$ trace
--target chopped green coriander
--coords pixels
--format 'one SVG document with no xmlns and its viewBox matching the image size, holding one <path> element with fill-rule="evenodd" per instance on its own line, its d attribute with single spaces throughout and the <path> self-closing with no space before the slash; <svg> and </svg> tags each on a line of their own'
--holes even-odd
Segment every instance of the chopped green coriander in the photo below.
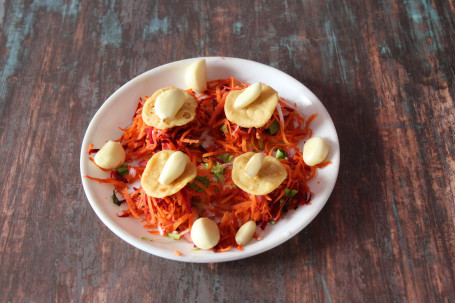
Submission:
<svg viewBox="0 0 455 303">
<path fill-rule="evenodd" d="M 232 162 L 232 161 L 234 157 L 233 155 L 226 153 L 222 154 L 221 154 L 217 156 L 219 159 L 226 163 L 228 163 Z"/>
<path fill-rule="evenodd" d="M 200 248 L 196 247 L 191 250 L 197 251 L 195 250 L 200 250 Z"/>
<path fill-rule="evenodd" d="M 207 162 L 203 163 L 203 164 L 201 168 L 203 170 L 207 170 L 208 168 L 209 163 Z"/>
<path fill-rule="evenodd" d="M 167 233 L 167 237 L 177 240 L 180 239 L 180 235 L 178 234 L 173 233 L 169 233 L 168 235 Z"/>
<path fill-rule="evenodd" d="M 287 159 L 287 155 L 286 152 L 282 149 L 277 149 L 276 154 L 276 158 L 279 159 Z"/>
<path fill-rule="evenodd" d="M 278 121 L 275 120 L 273 123 L 271 123 L 268 129 L 271 135 L 272 135 L 276 134 L 279 130 L 280 129 L 280 125 Z"/>
<path fill-rule="evenodd" d="M 121 175 L 125 175 L 130 173 L 129 172 L 128 165 L 125 163 L 120 166 L 120 167 L 116 169 L 116 172 Z"/>
<path fill-rule="evenodd" d="M 114 189 L 112 197 L 113 203 L 119 206 L 121 205 L 121 203 L 118 199 L 115 193 L 115 191 Z"/>
<path fill-rule="evenodd" d="M 276 223 L 276 221 L 272 220 L 270 222 L 271 225 L 275 225 Z"/>
<path fill-rule="evenodd" d="M 212 166 L 211 171 L 216 177 L 219 182 L 224 176 L 225 165 L 218 162 L 216 162 L 215 165 Z"/>
<path fill-rule="evenodd" d="M 299 191 L 292 189 L 294 190 L 291 190 L 287 188 L 285 188 L 285 196 L 288 198 L 293 198 L 298 192 Z"/>
<path fill-rule="evenodd" d="M 147 237 L 141 236 L 140 238 L 141 240 L 154 241 L 152 239 Z"/>
<path fill-rule="evenodd" d="M 264 150 L 264 145 L 263 140 L 261 137 L 259 141 L 260 149 L 263 150 Z"/>
<path fill-rule="evenodd" d="M 210 181 L 207 176 L 196 176 L 195 180 L 196 179 L 199 182 L 203 184 L 204 186 L 208 186 L 210 185 Z"/>
<path fill-rule="evenodd" d="M 197 192 L 204 192 L 204 190 L 196 185 L 195 183 L 188 183 L 188 186 Z"/>
<path fill-rule="evenodd" d="M 229 130 L 227 129 L 225 124 L 222 124 L 221 128 L 220 126 L 220 131 L 224 133 L 229 133 Z"/>
<path fill-rule="evenodd" d="M 205 186 L 209 186 L 210 185 L 210 181 L 207 176 L 196 176 L 195 180 L 196 180 Z M 203 192 L 205 191 L 196 184 L 194 183 L 188 183 L 188 186 L 193 189 L 197 192 Z"/>
</svg>

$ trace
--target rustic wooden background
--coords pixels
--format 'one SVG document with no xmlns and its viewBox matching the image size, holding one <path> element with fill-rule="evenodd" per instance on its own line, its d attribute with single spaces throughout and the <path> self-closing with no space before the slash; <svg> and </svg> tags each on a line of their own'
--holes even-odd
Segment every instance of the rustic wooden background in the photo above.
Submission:
<svg viewBox="0 0 455 303">
<path fill-rule="evenodd" d="M 455 35 L 455 3 L 451 0 L 367 0 L 199 1 L 54 1 L 22 1 L 0 0 L 0 278 L 0 302 L 25 302 L 335 302 L 455 302 L 455 148 L 454 63 Z M 241 57 L 271 65 L 300 80 L 320 98 L 332 116 L 339 135 L 342 156 L 339 178 L 330 200 L 318 217 L 297 236 L 271 251 L 245 260 L 218 264 L 189 264 L 165 260 L 145 253 L 123 242 L 103 225 L 89 205 L 81 186 L 78 158 L 82 139 L 91 118 L 104 101 L 126 81 L 147 70 L 172 61 L 205 55 Z"/>
</svg>

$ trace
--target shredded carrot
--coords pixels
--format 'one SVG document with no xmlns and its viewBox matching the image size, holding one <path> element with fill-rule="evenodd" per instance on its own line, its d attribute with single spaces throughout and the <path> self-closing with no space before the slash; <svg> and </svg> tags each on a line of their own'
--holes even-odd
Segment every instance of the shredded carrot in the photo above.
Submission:
<svg viewBox="0 0 455 303">
<path fill-rule="evenodd" d="M 185 139 L 183 139 L 182 142 L 193 144 L 191 143 L 198 143 L 201 141 L 199 140 Z"/>
<path fill-rule="evenodd" d="M 244 250 L 235 241 L 235 235 L 240 226 L 252 219 L 263 229 L 269 223 L 274 223 L 282 218 L 288 210 L 296 208 L 300 205 L 310 203 L 312 194 L 306 182 L 315 177 L 317 170 L 332 162 L 325 162 L 313 167 L 307 166 L 304 162 L 298 145 L 301 141 L 311 137 L 313 131 L 308 127 L 317 115 L 313 114 L 306 120 L 298 114 L 296 108 L 288 104 L 286 100 L 280 98 L 281 114 L 276 108 L 269 123 L 260 128 L 243 128 L 228 120 L 224 114 L 224 103 L 229 92 L 245 88 L 249 86 L 232 77 L 207 82 L 207 91 L 201 95 L 197 95 L 191 90 L 187 91 L 197 99 L 196 119 L 186 125 L 163 130 L 146 125 L 142 119 L 142 109 L 147 97 L 140 98 L 131 125 L 124 129 L 121 137 L 117 141 L 125 148 L 129 172 L 121 176 L 115 171 L 110 171 L 110 177 L 104 179 L 85 176 L 91 180 L 113 185 L 118 194 L 122 196 L 128 207 L 121 216 L 131 216 L 142 220 L 149 233 L 164 235 L 178 234 L 183 235 L 190 231 L 193 223 L 199 217 L 217 218 L 221 241 L 214 248 L 214 252 L 223 252 L 234 248 Z M 134 182 L 140 179 L 148 160 L 156 153 L 164 149 L 173 150 L 180 150 L 186 153 L 197 168 L 197 177 L 178 193 L 161 199 L 148 196 L 142 188 L 130 188 Z M 248 195 L 234 184 L 231 175 L 232 159 L 248 151 L 261 151 L 273 157 L 278 149 L 284 149 L 288 155 L 295 154 L 280 160 L 288 173 L 287 179 L 274 191 L 264 196 Z M 279 132 L 271 131 L 270 127 L 276 120 L 279 125 Z M 174 255 L 181 256 L 180 252 L 174 250 Z M 92 143 L 89 147 L 89 152 L 94 150 Z M 138 164 L 132 165 L 133 160 Z M 133 170 L 135 175 L 130 175 Z"/>
<path fill-rule="evenodd" d="M 181 256 L 184 255 L 180 252 L 176 250 L 174 250 L 173 253 L 177 256 Z"/>
<path fill-rule="evenodd" d="M 217 151 L 216 151 L 208 153 L 203 154 L 203 155 L 201 156 L 205 158 L 210 156 L 222 154 L 226 152 L 227 151 L 221 150 Z"/>
<path fill-rule="evenodd" d="M 107 169 L 105 169 L 101 167 L 97 164 L 96 164 L 95 160 L 91 157 L 89 157 L 89 160 L 99 168 L 104 171 L 110 171 Z"/>
</svg>

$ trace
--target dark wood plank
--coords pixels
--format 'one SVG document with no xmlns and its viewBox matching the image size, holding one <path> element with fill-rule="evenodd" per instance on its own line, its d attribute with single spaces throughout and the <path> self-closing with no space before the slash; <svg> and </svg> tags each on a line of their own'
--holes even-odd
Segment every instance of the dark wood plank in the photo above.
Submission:
<svg viewBox="0 0 455 303">
<path fill-rule="evenodd" d="M 251 302 L 455 302 L 455 205 L 455 123 L 454 90 L 455 5 L 453 1 L 420 0 L 356 1 L 224 1 L 191 2 L 175 1 L 136 2 L 124 1 L 7 1 L 0 1 L 0 162 L 3 168 L 0 176 L 0 301 L 110 302 L 114 301 Z M 145 253 L 126 244 L 104 227 L 87 202 L 81 184 L 78 162 L 82 138 L 91 119 L 104 100 L 126 81 L 151 68 L 173 61 L 202 55 L 229 56 L 251 59 L 279 68 L 304 83 L 321 99 L 333 118 L 339 135 L 342 155 L 340 173 L 334 192 L 321 214 L 300 234 L 277 248 L 249 259 L 221 264 L 186 264 L 165 260 Z"/>
</svg>

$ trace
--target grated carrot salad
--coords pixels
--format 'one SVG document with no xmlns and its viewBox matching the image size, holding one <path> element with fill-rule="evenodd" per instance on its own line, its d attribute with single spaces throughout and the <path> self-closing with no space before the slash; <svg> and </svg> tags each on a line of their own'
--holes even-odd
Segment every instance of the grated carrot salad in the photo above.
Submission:
<svg viewBox="0 0 455 303">
<path fill-rule="evenodd" d="M 117 141 L 121 142 L 126 152 L 126 173 L 120 174 L 117 170 L 110 171 L 110 177 L 104 179 L 85 177 L 99 182 L 113 184 L 115 191 L 124 198 L 116 204 L 124 202 L 129 206 L 120 217 L 131 216 L 140 219 L 151 234 L 159 234 L 177 239 L 182 236 L 190 241 L 189 232 L 194 221 L 201 217 L 212 218 L 218 225 L 220 233 L 220 242 L 214 247 L 214 252 L 223 252 L 233 248 L 242 249 L 236 245 L 235 236 L 238 229 L 249 220 L 254 220 L 263 230 L 268 223 L 275 224 L 289 210 L 311 202 L 311 192 L 306 183 L 315 176 L 317 169 L 331 163 L 327 162 L 311 167 L 307 166 L 302 159 L 302 153 L 297 145 L 301 140 L 311 137 L 310 123 L 317 115 L 312 115 L 306 120 L 300 116 L 294 107 L 281 98 L 269 122 L 262 128 L 243 128 L 227 120 L 224 111 L 224 105 L 228 92 L 245 88 L 249 86 L 231 77 L 226 79 L 210 81 L 206 93 L 198 96 L 191 90 L 187 91 L 197 99 L 196 119 L 189 124 L 164 130 L 160 130 L 145 124 L 142 119 L 142 108 L 147 98 L 140 98 L 131 126 L 122 130 L 123 134 Z M 142 188 L 130 188 L 134 182 L 140 180 L 148 159 L 161 150 L 179 150 L 187 154 L 197 167 L 197 177 L 177 194 L 160 199 L 148 196 Z M 233 159 L 246 152 L 263 152 L 267 155 L 276 156 L 278 149 L 281 154 L 281 162 L 287 170 L 288 176 L 277 189 L 267 195 L 257 196 L 246 193 L 234 184 L 231 177 Z M 89 154 L 98 151 L 90 145 Z"/>
</svg>

